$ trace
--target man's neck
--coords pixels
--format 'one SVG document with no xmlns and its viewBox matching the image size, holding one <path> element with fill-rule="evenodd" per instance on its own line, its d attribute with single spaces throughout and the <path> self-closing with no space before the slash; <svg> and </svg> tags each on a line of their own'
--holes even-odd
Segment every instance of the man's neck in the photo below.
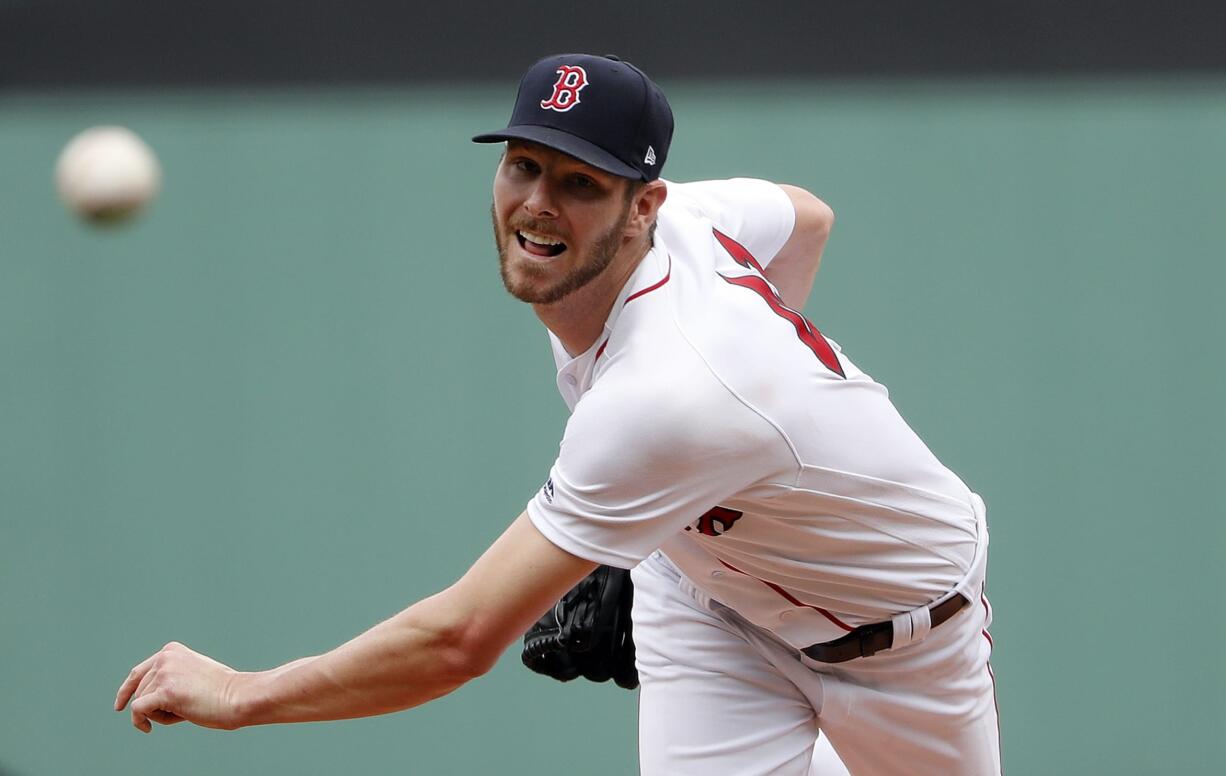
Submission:
<svg viewBox="0 0 1226 776">
<path fill-rule="evenodd" d="M 651 248 L 651 244 L 637 241 L 622 247 L 618 255 L 600 275 L 581 288 L 552 304 L 534 304 L 533 308 L 538 318 L 560 341 L 570 355 L 577 356 L 590 348 L 602 334 L 605 323 L 619 294 Z"/>
</svg>

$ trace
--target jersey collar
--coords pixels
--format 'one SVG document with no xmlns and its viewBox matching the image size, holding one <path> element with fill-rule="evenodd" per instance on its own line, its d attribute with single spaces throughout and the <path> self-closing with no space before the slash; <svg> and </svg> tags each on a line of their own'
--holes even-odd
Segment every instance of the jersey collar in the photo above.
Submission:
<svg viewBox="0 0 1226 776">
<path fill-rule="evenodd" d="M 657 232 L 653 246 L 646 254 L 619 293 L 605 322 L 602 333 L 588 349 L 579 355 L 571 356 L 566 350 L 557 336 L 547 329 L 558 371 L 557 379 L 559 390 L 572 408 L 575 401 L 591 384 L 596 363 L 613 332 L 623 309 L 637 297 L 649 293 L 667 282 L 671 272 L 671 259 Z"/>
</svg>

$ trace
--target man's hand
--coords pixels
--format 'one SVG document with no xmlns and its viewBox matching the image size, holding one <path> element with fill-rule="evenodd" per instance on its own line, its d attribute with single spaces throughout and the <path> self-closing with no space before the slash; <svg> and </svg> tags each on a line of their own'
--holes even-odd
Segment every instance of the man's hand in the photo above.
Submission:
<svg viewBox="0 0 1226 776">
<path fill-rule="evenodd" d="M 135 667 L 118 689 L 114 709 L 121 712 L 131 699 L 132 725 L 146 733 L 151 731 L 153 722 L 168 725 L 187 720 L 203 727 L 232 730 L 240 726 L 239 718 L 232 699 L 234 685 L 242 674 L 177 642 L 172 642 Z"/>
</svg>

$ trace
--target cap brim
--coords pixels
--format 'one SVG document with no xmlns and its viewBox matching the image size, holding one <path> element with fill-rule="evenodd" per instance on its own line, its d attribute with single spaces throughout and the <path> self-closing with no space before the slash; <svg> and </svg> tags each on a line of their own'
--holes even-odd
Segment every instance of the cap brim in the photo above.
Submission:
<svg viewBox="0 0 1226 776">
<path fill-rule="evenodd" d="M 472 138 L 473 143 L 491 143 L 512 140 L 524 140 L 537 143 L 564 153 L 601 170 L 623 177 L 641 180 L 645 179 L 641 171 L 623 162 L 598 146 L 567 132 L 549 127 L 534 125 L 523 125 L 509 127 L 495 132 L 478 135 Z"/>
</svg>

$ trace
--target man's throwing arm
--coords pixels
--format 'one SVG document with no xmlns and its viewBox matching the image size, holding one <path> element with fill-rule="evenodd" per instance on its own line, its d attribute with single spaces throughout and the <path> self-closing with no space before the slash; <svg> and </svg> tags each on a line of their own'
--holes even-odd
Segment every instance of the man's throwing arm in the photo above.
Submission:
<svg viewBox="0 0 1226 776">
<path fill-rule="evenodd" d="M 117 692 L 115 708 L 121 711 L 131 700 L 133 725 L 148 733 L 153 723 L 170 724 L 185 720 L 207 727 L 230 729 L 259 724 L 345 719 L 394 712 L 430 701 L 489 671 L 504 650 L 597 564 L 562 551 L 543 536 L 523 513 L 453 586 L 412 606 L 326 654 L 298 660 L 267 672 L 241 673 L 173 642 L 134 668 Z"/>
</svg>

